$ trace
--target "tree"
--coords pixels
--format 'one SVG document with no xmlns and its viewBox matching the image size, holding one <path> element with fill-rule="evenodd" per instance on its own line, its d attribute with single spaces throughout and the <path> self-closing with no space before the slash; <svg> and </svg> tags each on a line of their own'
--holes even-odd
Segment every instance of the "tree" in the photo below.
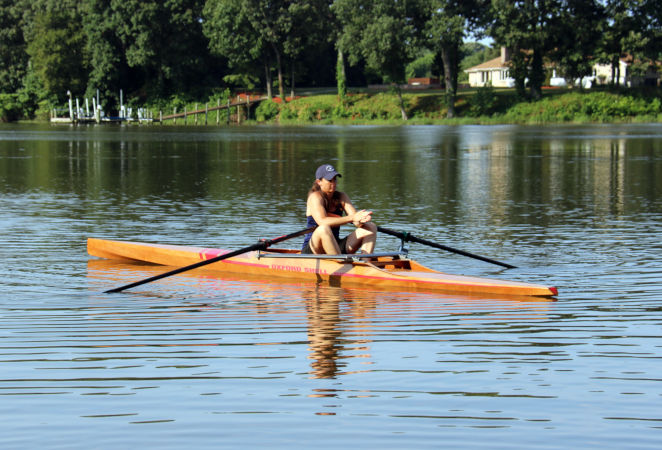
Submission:
<svg viewBox="0 0 662 450">
<path fill-rule="evenodd" d="M 10 0 L 0 0 L 0 92 L 10 93 L 15 91 L 21 87 L 22 79 L 26 72 L 28 61 L 28 56 L 26 52 L 26 44 L 23 32 L 23 13 L 25 6 L 22 1 Z"/>
<path fill-rule="evenodd" d="M 89 67 L 88 82 L 85 97 L 93 97 L 98 89 L 106 108 L 110 109 L 116 105 L 114 99 L 120 89 L 134 90 L 134 85 L 126 83 L 123 87 L 120 80 L 127 81 L 129 68 L 124 53 L 124 49 L 120 40 L 116 33 L 115 21 L 119 18 L 113 12 L 111 0 L 89 0 L 84 4 L 83 15 L 83 28 L 87 37 L 86 50 L 89 60 Z"/>
<path fill-rule="evenodd" d="M 515 80 L 516 89 L 520 96 L 525 96 L 525 81 L 527 77 L 532 98 L 539 99 L 542 95 L 542 84 L 545 78 L 543 62 L 546 54 L 558 45 L 557 36 L 559 15 L 562 8 L 561 0 L 493 0 L 491 9 L 493 20 L 490 33 L 497 43 L 508 48 L 511 53 L 511 75 Z"/>
<path fill-rule="evenodd" d="M 297 0 L 288 2 L 287 14 L 291 17 L 289 31 L 283 34 L 283 52 L 291 64 L 291 76 L 290 80 L 291 96 L 294 97 L 295 75 L 295 67 L 298 72 L 304 72 L 306 65 L 306 60 L 315 61 L 319 56 L 326 42 L 328 35 L 332 34 L 331 23 L 328 19 L 330 15 L 328 0 Z"/>
<path fill-rule="evenodd" d="M 85 51 L 85 36 L 82 30 L 78 25 L 81 21 L 81 16 L 76 6 L 64 4 L 57 7 L 49 2 L 35 3 L 36 11 L 32 19 L 26 50 L 30 58 L 35 73 L 47 92 L 59 100 L 67 99 L 67 90 L 74 94 L 84 92 L 87 82 L 88 60 Z"/>
<path fill-rule="evenodd" d="M 336 0 L 332 7 L 341 27 L 338 43 L 339 51 L 348 56 L 349 64 L 356 65 L 361 60 L 365 61 L 366 67 L 380 74 L 383 80 L 393 85 L 399 98 L 401 113 L 404 120 L 408 119 L 400 87 L 405 81 L 405 67 L 415 56 L 416 33 L 417 29 L 414 18 L 420 10 L 416 1 L 405 2 L 394 0 L 363 1 L 347 0 Z"/>
<path fill-rule="evenodd" d="M 603 34 L 604 20 L 604 11 L 601 4 L 594 0 L 565 0 L 560 11 L 556 34 L 558 38 L 558 45 L 550 51 L 550 56 L 557 64 L 565 78 L 570 82 L 590 75 L 597 58 L 595 56 L 597 52 L 600 39 Z"/>
<path fill-rule="evenodd" d="M 601 60 L 610 62 L 612 66 L 612 84 L 621 78 L 619 61 L 621 57 L 629 55 L 631 64 L 630 69 L 630 75 L 643 74 L 648 68 L 651 63 L 657 62 L 662 55 L 659 45 L 662 34 L 662 8 L 659 1 L 649 0 L 606 0 L 605 5 L 606 17 L 605 30 L 601 44 Z"/>
<path fill-rule="evenodd" d="M 455 102 L 457 94 L 457 85 L 459 65 L 462 58 L 461 50 L 464 38 L 468 32 L 475 30 L 479 23 L 481 12 L 487 9 L 487 2 L 480 0 L 465 1 L 459 0 L 435 0 L 428 3 L 425 16 L 424 43 L 439 55 L 443 64 L 446 95 L 447 117 L 451 118 L 455 116 Z"/>
<path fill-rule="evenodd" d="M 209 42 L 208 46 L 213 54 L 226 58 L 230 67 L 245 74 L 251 75 L 259 73 L 261 66 L 264 70 L 268 98 L 272 97 L 272 86 L 270 56 L 267 46 L 251 22 L 249 13 L 243 0 L 208 0 L 205 4 L 203 11 L 203 31 Z"/>
<path fill-rule="evenodd" d="M 612 85 L 619 82 L 617 81 L 621 78 L 619 61 L 624 52 L 624 47 L 626 39 L 631 30 L 634 26 L 634 22 L 629 10 L 630 0 L 607 0 L 605 4 L 606 21 L 605 30 L 601 44 L 601 51 L 598 56 L 600 60 L 611 63 L 612 71 Z"/>
<path fill-rule="evenodd" d="M 110 4 L 113 14 L 111 21 L 115 28 L 117 37 L 122 46 L 127 63 L 130 68 L 138 69 L 142 78 L 142 88 L 161 95 L 166 93 L 188 91 L 191 85 L 199 83 L 208 69 L 206 65 L 207 46 L 202 30 L 201 20 L 203 3 L 199 0 L 169 0 L 165 2 L 158 0 L 111 0 Z"/>
<path fill-rule="evenodd" d="M 276 67 L 280 98 L 285 99 L 284 67 L 287 59 L 290 63 L 292 88 L 294 84 L 294 72 L 297 59 L 314 49 L 324 35 L 324 23 L 322 18 L 329 3 L 319 0 L 242 0 L 207 0 L 204 10 L 204 30 L 209 42 L 210 49 L 216 54 L 226 56 L 231 66 L 237 69 L 250 70 L 260 62 L 264 64 L 267 88 L 270 93 L 271 86 L 270 68 L 273 60 Z"/>
</svg>

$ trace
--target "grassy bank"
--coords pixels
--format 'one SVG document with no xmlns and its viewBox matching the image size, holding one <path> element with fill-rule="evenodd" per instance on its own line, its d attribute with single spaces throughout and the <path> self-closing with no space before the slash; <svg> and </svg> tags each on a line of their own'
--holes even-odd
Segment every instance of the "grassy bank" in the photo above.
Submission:
<svg viewBox="0 0 662 450">
<path fill-rule="evenodd" d="M 539 101 L 519 101 L 513 90 L 484 89 L 462 90 L 456 101 L 456 118 L 448 120 L 444 93 L 440 91 L 404 93 L 405 106 L 409 119 L 406 123 L 402 120 L 397 95 L 389 93 L 356 93 L 349 95 L 344 103 L 340 103 L 336 95 L 319 95 L 299 98 L 283 105 L 271 102 L 264 102 L 255 110 L 255 119 L 259 122 L 287 124 L 400 124 L 404 123 L 419 124 L 499 124 L 592 123 L 638 122 L 662 121 L 662 93 L 661 89 L 608 91 L 604 90 L 581 91 L 575 90 L 548 90 Z"/>
<path fill-rule="evenodd" d="M 265 101 L 251 108 L 249 123 L 294 124 L 379 124 L 397 125 L 402 124 L 534 124 L 579 123 L 656 122 L 662 122 L 662 89 L 657 88 L 639 89 L 594 89 L 587 91 L 560 89 L 549 89 L 544 91 L 543 98 L 537 101 L 530 101 L 518 99 L 513 89 L 478 88 L 461 90 L 455 103 L 456 117 L 448 120 L 444 92 L 440 90 L 408 91 L 403 93 L 405 108 L 410 120 L 403 122 L 396 93 L 364 90 L 357 90 L 348 95 L 343 103 L 332 93 L 306 92 L 304 96 L 282 104 L 276 101 Z M 164 115 L 172 113 L 175 108 L 179 112 L 204 109 L 206 102 L 210 107 L 219 104 L 225 104 L 229 98 L 236 98 L 227 90 L 213 93 L 208 99 L 197 101 L 176 97 L 155 100 L 141 104 L 129 103 L 135 110 L 139 107 L 150 109 L 153 117 L 158 118 L 161 110 Z M 0 96 L 0 111 L 20 108 L 16 97 Z M 219 117 L 221 124 L 227 122 L 227 111 L 220 111 Z M 216 123 L 216 112 L 209 112 L 209 123 Z M 236 108 L 231 110 L 231 122 L 236 122 Z M 195 124 L 195 118 L 189 117 L 186 123 Z M 47 120 L 46 113 L 37 118 Z M 184 120 L 178 119 L 177 124 L 183 124 Z M 245 108 L 239 114 L 245 117 Z"/>
</svg>

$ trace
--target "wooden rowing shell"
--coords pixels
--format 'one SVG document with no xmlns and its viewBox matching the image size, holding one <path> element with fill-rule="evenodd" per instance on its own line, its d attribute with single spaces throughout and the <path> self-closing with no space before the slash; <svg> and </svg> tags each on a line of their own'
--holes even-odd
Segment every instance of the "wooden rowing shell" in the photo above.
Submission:
<svg viewBox="0 0 662 450">
<path fill-rule="evenodd" d="M 258 276 L 272 279 L 295 279 L 329 283 L 336 286 L 367 286 L 379 288 L 482 294 L 552 297 L 557 296 L 557 288 L 522 282 L 448 274 L 430 269 L 410 259 L 400 256 L 380 256 L 375 261 L 342 260 L 301 257 L 299 250 L 276 249 L 263 252 L 253 251 L 207 265 L 194 270 L 199 271 Z M 227 250 L 186 246 L 117 241 L 89 238 L 87 243 L 88 253 L 93 256 L 116 260 L 145 262 L 167 266 L 182 267 L 213 258 L 228 252 Z"/>
</svg>

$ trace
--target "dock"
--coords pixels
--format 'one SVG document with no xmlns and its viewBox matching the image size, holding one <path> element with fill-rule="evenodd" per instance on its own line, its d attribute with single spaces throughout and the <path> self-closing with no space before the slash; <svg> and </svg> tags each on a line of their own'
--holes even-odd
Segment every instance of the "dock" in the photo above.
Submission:
<svg viewBox="0 0 662 450">
<path fill-rule="evenodd" d="M 192 115 L 194 125 L 202 124 L 208 125 L 210 121 L 209 112 L 216 112 L 215 119 L 216 125 L 220 125 L 222 121 L 227 124 L 234 123 L 241 123 L 242 119 L 250 117 L 251 107 L 267 99 L 267 96 L 241 93 L 235 96 L 232 100 L 228 98 L 223 104 L 219 99 L 216 105 L 211 106 L 207 102 L 202 109 L 196 104 L 193 110 L 189 111 L 185 107 L 183 112 L 178 112 L 176 107 L 172 113 L 165 115 L 160 110 L 158 117 L 153 117 L 153 112 L 146 108 L 137 108 L 134 115 L 134 108 L 124 107 L 122 91 L 120 91 L 120 109 L 117 116 L 107 116 L 101 108 L 97 94 L 97 98 L 92 98 L 92 106 L 90 110 L 90 101 L 85 98 L 85 107 L 81 106 L 78 98 L 74 100 L 69 91 L 69 109 L 53 109 L 51 113 L 50 122 L 62 124 L 80 124 L 131 123 L 143 124 L 158 123 L 162 124 L 169 120 L 175 125 L 178 119 L 183 120 L 184 125 L 189 124 L 189 119 Z M 226 113 L 222 119 L 220 114 L 224 109 Z"/>
</svg>

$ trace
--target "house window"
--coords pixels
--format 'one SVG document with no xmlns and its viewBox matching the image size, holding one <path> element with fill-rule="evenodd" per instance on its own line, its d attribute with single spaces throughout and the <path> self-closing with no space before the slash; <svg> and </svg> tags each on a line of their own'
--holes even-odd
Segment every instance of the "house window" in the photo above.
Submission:
<svg viewBox="0 0 662 450">
<path fill-rule="evenodd" d="M 486 83 L 489 79 L 489 72 L 485 71 L 482 71 L 481 74 L 481 81 L 482 83 Z"/>
</svg>

